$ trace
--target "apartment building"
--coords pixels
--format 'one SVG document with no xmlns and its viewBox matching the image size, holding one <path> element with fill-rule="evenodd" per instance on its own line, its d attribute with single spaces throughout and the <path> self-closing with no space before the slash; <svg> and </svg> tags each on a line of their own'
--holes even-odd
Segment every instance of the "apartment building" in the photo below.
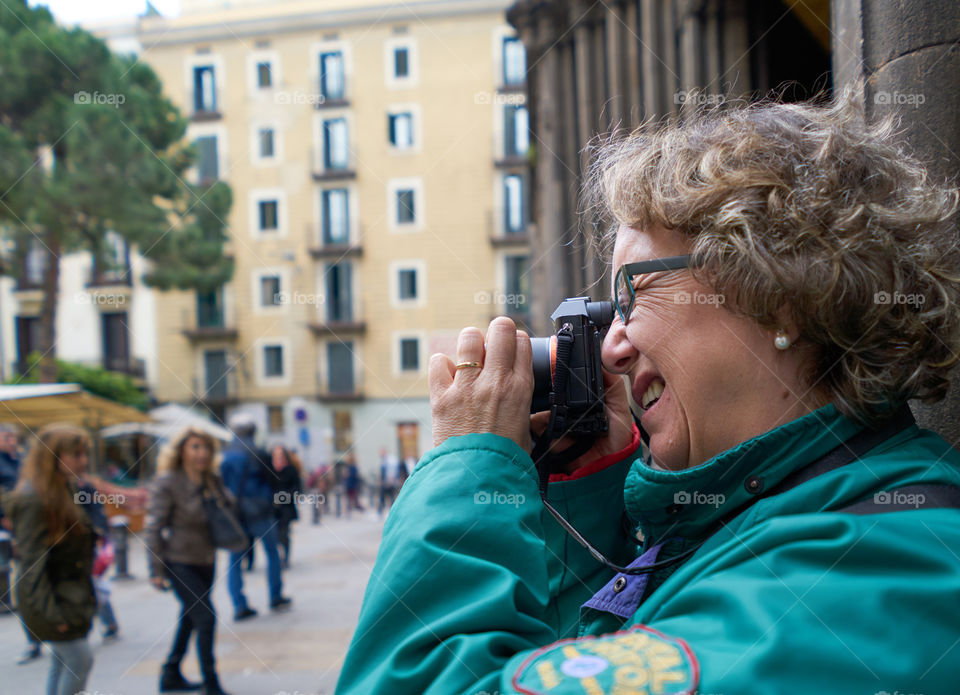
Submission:
<svg viewBox="0 0 960 695">
<path fill-rule="evenodd" d="M 431 444 L 426 362 L 434 351 L 453 353 L 458 330 L 467 325 L 485 326 L 493 316 L 506 313 L 527 325 L 530 209 L 524 49 L 504 17 L 508 0 L 426 0 L 404 3 L 363 0 L 288 2 L 184 0 L 180 18 L 143 17 L 138 26 L 143 58 L 159 75 L 171 100 L 191 119 L 188 134 L 197 147 L 196 182 L 225 180 L 233 190 L 228 246 L 237 266 L 232 281 L 214 293 L 165 292 L 157 302 L 157 372 L 153 387 L 158 400 L 201 405 L 221 419 L 240 409 L 254 415 L 271 441 L 282 441 L 303 451 L 310 465 L 337 460 L 349 451 L 368 472 L 376 470 L 381 447 L 401 456 L 420 456 Z"/>
</svg>

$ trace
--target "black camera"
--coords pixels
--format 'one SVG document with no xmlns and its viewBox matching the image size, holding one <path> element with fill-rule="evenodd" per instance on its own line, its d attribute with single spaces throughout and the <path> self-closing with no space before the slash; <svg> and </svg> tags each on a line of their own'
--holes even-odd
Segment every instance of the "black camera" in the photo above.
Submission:
<svg viewBox="0 0 960 695">
<path fill-rule="evenodd" d="M 554 413 L 556 436 L 569 435 L 595 435 L 608 432 L 609 423 L 604 410 L 603 397 L 604 393 L 601 354 L 602 339 L 613 320 L 614 307 L 611 301 L 591 301 L 587 296 L 565 299 L 550 316 L 558 332 L 551 337 L 531 339 L 534 377 L 534 390 L 531 413 L 556 409 Z"/>
</svg>

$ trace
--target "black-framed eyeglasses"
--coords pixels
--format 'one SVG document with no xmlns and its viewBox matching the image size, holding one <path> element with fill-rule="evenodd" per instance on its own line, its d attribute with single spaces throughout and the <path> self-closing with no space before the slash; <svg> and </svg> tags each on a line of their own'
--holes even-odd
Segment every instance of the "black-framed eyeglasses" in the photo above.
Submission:
<svg viewBox="0 0 960 695">
<path fill-rule="evenodd" d="M 688 268 L 691 264 L 691 255 L 676 256 L 649 260 L 625 264 L 621 266 L 614 279 L 614 303 L 623 325 L 627 324 L 635 302 L 635 293 L 632 280 L 639 275 Z"/>
</svg>

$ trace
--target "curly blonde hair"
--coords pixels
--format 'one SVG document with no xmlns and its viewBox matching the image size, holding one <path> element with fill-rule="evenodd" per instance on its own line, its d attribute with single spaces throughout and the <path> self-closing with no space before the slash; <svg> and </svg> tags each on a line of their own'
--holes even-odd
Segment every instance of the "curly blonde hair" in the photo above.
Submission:
<svg viewBox="0 0 960 695">
<path fill-rule="evenodd" d="M 157 457 L 157 474 L 164 474 L 183 468 L 183 448 L 188 439 L 192 437 L 197 437 L 203 440 L 210 449 L 212 461 L 208 471 L 215 471 L 219 464 L 219 443 L 217 439 L 205 430 L 195 426 L 186 426 L 181 430 L 164 445 Z"/>
<path fill-rule="evenodd" d="M 830 103 L 730 103 L 717 108 L 687 111 L 666 124 L 649 124 L 629 134 L 607 137 L 591 146 L 593 156 L 585 191 L 588 207 L 607 223 L 635 228 L 662 226 L 689 236 L 697 278 L 727 298 L 727 307 L 770 329 L 778 326 L 778 312 L 786 307 L 812 357 L 807 382 L 817 395 L 860 423 L 872 424 L 909 399 L 940 400 L 948 389 L 948 369 L 960 359 L 960 261 L 956 240 L 957 188 L 932 182 L 924 167 L 897 144 L 893 119 L 869 126 L 851 89 Z M 616 233 L 615 226 L 602 236 L 607 249 Z"/>
</svg>

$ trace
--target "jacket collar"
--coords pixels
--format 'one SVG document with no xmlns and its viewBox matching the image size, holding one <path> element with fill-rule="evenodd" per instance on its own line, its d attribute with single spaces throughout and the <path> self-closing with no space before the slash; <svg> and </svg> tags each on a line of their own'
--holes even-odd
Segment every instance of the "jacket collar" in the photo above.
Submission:
<svg viewBox="0 0 960 695">
<path fill-rule="evenodd" d="M 626 514 L 638 525 L 645 538 L 652 542 L 675 536 L 691 539 L 703 538 L 726 516 L 749 501 L 752 497 L 776 485 L 792 472 L 816 460 L 861 430 L 862 426 L 840 414 L 833 403 L 744 442 L 695 467 L 679 471 L 652 469 L 640 456 L 635 460 L 628 474 L 625 487 Z"/>
</svg>

